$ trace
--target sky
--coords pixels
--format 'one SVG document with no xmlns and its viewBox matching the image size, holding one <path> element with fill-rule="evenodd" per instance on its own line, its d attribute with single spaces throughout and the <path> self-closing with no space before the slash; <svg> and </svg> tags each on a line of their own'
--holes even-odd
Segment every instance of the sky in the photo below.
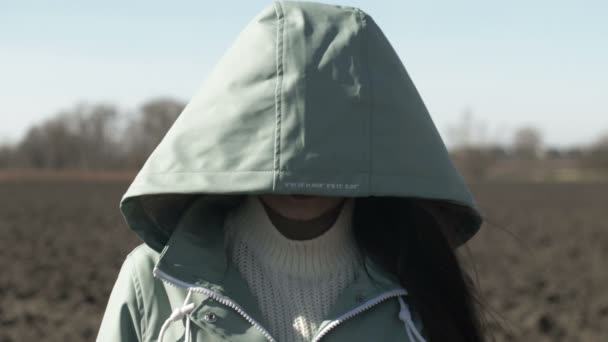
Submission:
<svg viewBox="0 0 608 342">
<path fill-rule="evenodd" d="M 480 141 L 509 144 L 517 128 L 531 125 L 539 129 L 547 146 L 561 147 L 588 144 L 608 132 L 608 3 L 600 0 L 418 1 L 326 0 L 321 2 L 359 7 L 372 16 L 394 47 L 423 98 L 440 133 L 449 146 L 454 140 L 450 132 L 461 121 L 465 112 L 470 112 L 476 125 Z M 214 65 L 251 18 L 272 1 L 236 1 L 119 1 L 115 0 L 93 1 L 0 1 L 0 143 L 13 143 L 19 140 L 30 126 L 79 103 L 113 103 L 126 112 L 136 110 L 141 103 L 156 96 L 170 96 L 186 102 L 192 97 Z"/>
</svg>

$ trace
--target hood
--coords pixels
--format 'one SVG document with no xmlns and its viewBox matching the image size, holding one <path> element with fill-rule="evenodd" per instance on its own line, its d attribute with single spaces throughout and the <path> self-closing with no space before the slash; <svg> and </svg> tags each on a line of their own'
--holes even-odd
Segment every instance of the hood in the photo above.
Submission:
<svg viewBox="0 0 608 342">
<path fill-rule="evenodd" d="M 201 209 L 200 214 L 210 213 L 206 225 L 221 224 L 213 214 L 233 207 L 247 194 L 273 193 L 355 197 L 376 196 L 412 197 L 441 200 L 468 208 L 467 216 L 458 218 L 458 246 L 478 232 L 482 221 L 474 199 L 449 157 L 448 152 L 419 94 L 393 47 L 370 15 L 358 8 L 302 1 L 275 1 L 258 13 L 242 30 L 213 68 L 210 74 L 143 165 L 120 201 L 120 209 L 128 224 L 152 249 L 162 251 L 185 210 L 199 197 L 204 196 L 206 209 Z"/>
</svg>

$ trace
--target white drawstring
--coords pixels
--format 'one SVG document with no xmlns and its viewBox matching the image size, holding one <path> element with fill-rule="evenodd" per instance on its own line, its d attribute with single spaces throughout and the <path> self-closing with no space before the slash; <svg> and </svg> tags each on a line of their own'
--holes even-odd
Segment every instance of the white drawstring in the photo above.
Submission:
<svg viewBox="0 0 608 342">
<path fill-rule="evenodd" d="M 398 298 L 401 308 L 399 314 L 399 319 L 403 321 L 408 338 L 413 342 L 417 341 L 422 342 L 426 342 L 426 341 L 417 330 L 412 320 L 409 308 L 400 295 Z M 182 306 L 175 309 L 167 320 L 163 324 L 160 331 L 158 341 L 162 342 L 166 330 L 171 323 L 181 319 L 192 311 L 195 307 L 195 303 L 188 303 L 193 292 L 189 290 Z M 191 338 L 190 325 L 190 319 L 186 318 L 185 337 L 184 342 L 190 342 Z M 415 335 L 416 339 L 413 339 Z"/>
<path fill-rule="evenodd" d="M 169 325 L 171 323 L 181 319 L 192 311 L 195 307 L 195 303 L 188 303 L 193 292 L 189 289 L 186 297 L 182 306 L 175 309 L 167 320 L 163 324 L 160 331 L 158 341 L 162 342 L 165 332 Z M 190 319 L 186 318 L 185 338 L 183 342 L 190 342 Z"/>
<path fill-rule="evenodd" d="M 398 298 L 401 308 L 399 313 L 399 317 L 404 323 L 406 332 L 410 341 L 415 342 L 416 340 L 412 335 L 412 332 L 416 336 L 417 340 L 421 342 L 427 342 L 420 334 L 417 330 L 413 322 L 411 317 L 411 313 L 407 304 L 403 300 L 400 295 Z"/>
</svg>

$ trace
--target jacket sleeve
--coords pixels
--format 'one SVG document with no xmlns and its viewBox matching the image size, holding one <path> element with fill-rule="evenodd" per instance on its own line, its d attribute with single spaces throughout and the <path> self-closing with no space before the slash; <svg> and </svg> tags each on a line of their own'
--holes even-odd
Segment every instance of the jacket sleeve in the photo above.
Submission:
<svg viewBox="0 0 608 342">
<path fill-rule="evenodd" d="M 143 311 L 139 281 L 136 274 L 135 266 L 130 253 L 125 259 L 122 265 L 112 290 L 101 322 L 96 341 L 99 342 L 142 342 L 142 312 Z"/>
</svg>

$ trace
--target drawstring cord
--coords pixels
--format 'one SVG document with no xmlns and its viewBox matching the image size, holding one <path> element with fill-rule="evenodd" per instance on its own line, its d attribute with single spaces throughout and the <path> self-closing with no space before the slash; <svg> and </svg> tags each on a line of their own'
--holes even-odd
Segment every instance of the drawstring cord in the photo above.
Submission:
<svg viewBox="0 0 608 342">
<path fill-rule="evenodd" d="M 192 311 L 195 307 L 195 303 L 188 303 L 190 299 L 192 292 L 190 288 L 182 306 L 178 308 L 176 308 L 163 324 L 160 331 L 158 341 L 162 342 L 166 330 L 171 323 L 177 321 L 181 319 Z M 190 342 L 190 320 L 188 317 L 186 320 L 185 337 L 184 342 Z"/>
<path fill-rule="evenodd" d="M 415 341 L 426 342 L 426 341 L 420 334 L 417 330 L 413 322 L 411 317 L 411 313 L 407 304 L 403 300 L 400 295 L 398 298 L 401 308 L 399 313 L 399 317 L 404 323 L 406 332 L 410 341 L 415 342 Z M 413 337 L 416 336 L 416 339 Z"/>
</svg>

